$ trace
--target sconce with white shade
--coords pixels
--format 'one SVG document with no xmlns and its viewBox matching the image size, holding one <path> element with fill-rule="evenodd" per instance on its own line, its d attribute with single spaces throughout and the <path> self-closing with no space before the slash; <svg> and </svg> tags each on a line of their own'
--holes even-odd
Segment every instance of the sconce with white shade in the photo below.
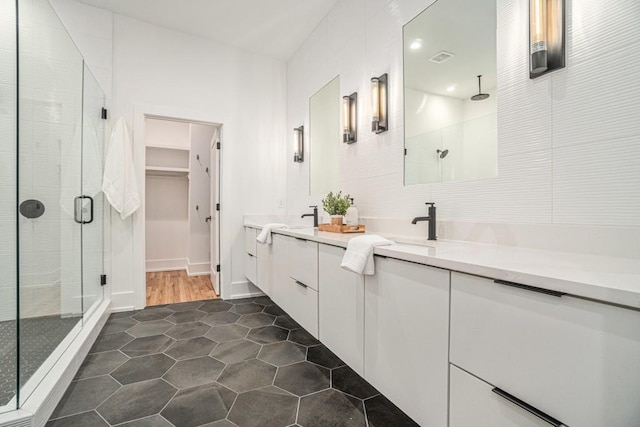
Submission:
<svg viewBox="0 0 640 427">
<path fill-rule="evenodd" d="M 304 125 L 293 129 L 295 133 L 294 146 L 294 162 L 298 163 L 302 163 L 304 159 Z"/>
<path fill-rule="evenodd" d="M 565 37 L 564 33 L 565 21 L 565 0 L 530 0 L 530 37 L 529 41 L 530 57 L 530 78 L 532 79 L 557 69 L 564 68 L 565 64 Z"/>
<path fill-rule="evenodd" d="M 342 112 L 343 134 L 343 143 L 353 143 L 357 141 L 357 91 L 348 96 L 343 96 L 342 103 Z"/>
<path fill-rule="evenodd" d="M 388 130 L 388 98 L 387 94 L 388 86 L 388 76 L 386 73 L 378 77 L 371 78 L 372 120 L 372 131 L 378 134 Z"/>
</svg>

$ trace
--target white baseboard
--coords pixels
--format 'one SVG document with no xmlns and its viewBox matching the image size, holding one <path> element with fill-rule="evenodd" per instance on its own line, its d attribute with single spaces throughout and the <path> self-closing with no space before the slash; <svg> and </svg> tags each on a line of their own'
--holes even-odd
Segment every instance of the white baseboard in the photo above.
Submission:
<svg viewBox="0 0 640 427">
<path fill-rule="evenodd" d="M 188 264 L 188 260 L 185 258 L 180 258 L 176 259 L 171 259 L 149 260 L 146 261 L 146 272 L 174 271 L 175 270 L 183 270 L 187 269 Z"/>
<path fill-rule="evenodd" d="M 188 262 L 187 267 L 187 272 L 188 276 L 211 275 L 211 266 L 210 262 L 192 263 Z"/>
<path fill-rule="evenodd" d="M 130 311 L 135 309 L 135 295 L 133 291 L 126 292 L 112 293 L 111 298 L 111 303 L 112 311 Z"/>
<path fill-rule="evenodd" d="M 237 299 L 244 298 L 261 296 L 265 295 L 261 290 L 254 285 L 248 281 L 240 281 L 238 282 L 232 282 L 231 285 L 232 290 L 230 294 L 229 299 Z"/>
</svg>

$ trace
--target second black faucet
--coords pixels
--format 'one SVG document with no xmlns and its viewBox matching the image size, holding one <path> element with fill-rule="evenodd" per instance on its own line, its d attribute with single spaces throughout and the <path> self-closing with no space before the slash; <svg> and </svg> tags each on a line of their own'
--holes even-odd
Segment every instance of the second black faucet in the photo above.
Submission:
<svg viewBox="0 0 640 427">
<path fill-rule="evenodd" d="M 429 206 L 428 211 L 428 216 L 424 217 L 416 217 L 412 220 L 412 224 L 416 224 L 421 221 L 428 221 L 428 240 L 437 240 L 436 231 L 436 210 L 435 203 L 431 202 L 428 202 L 425 204 Z"/>
</svg>

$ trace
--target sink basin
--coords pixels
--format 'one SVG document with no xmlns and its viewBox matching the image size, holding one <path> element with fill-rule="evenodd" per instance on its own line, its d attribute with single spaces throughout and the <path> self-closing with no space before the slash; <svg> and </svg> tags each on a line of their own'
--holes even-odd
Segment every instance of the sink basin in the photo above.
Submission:
<svg viewBox="0 0 640 427">
<path fill-rule="evenodd" d="M 406 244 L 411 245 L 422 246 L 432 248 L 436 248 L 436 241 L 428 240 L 427 237 L 402 236 L 385 236 L 386 238 L 399 244 Z"/>
</svg>

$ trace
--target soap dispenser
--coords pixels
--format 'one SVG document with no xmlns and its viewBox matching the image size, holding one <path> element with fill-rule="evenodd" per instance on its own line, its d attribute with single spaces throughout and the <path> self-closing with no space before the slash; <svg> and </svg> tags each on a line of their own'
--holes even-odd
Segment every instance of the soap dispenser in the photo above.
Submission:
<svg viewBox="0 0 640 427">
<path fill-rule="evenodd" d="M 346 212 L 345 219 L 346 225 L 351 226 L 358 226 L 359 224 L 359 219 L 357 207 L 354 204 L 354 199 L 352 198 L 350 199 L 351 203 L 350 207 L 348 208 Z"/>
</svg>

